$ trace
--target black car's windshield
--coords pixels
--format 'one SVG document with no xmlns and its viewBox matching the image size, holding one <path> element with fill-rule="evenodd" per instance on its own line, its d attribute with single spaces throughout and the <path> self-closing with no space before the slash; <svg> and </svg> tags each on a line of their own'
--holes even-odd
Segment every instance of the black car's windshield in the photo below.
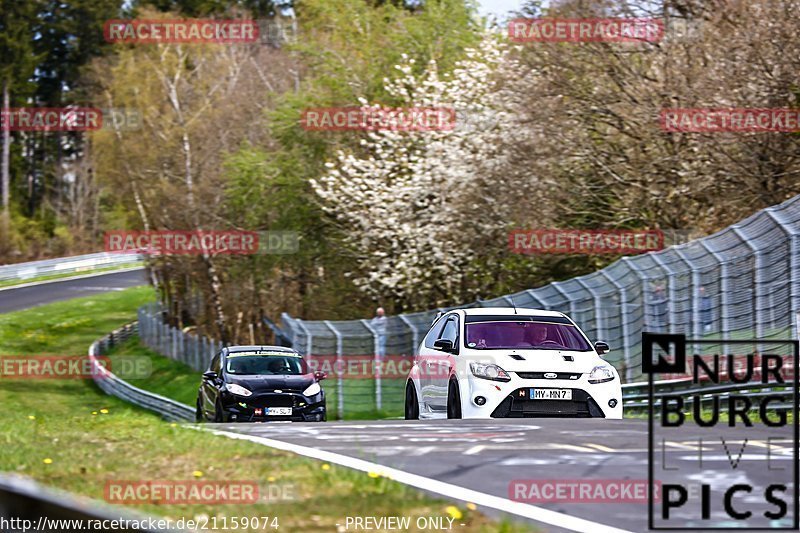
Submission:
<svg viewBox="0 0 800 533">
<path fill-rule="evenodd" d="M 289 355 L 285 356 L 281 355 L 242 355 L 234 354 L 227 357 L 226 371 L 231 374 L 238 375 L 300 375 L 308 373 L 307 367 L 304 360 L 301 357 Z"/>
<path fill-rule="evenodd" d="M 471 349 L 542 349 L 588 351 L 592 349 L 588 343 L 574 325 L 562 323 L 548 323 L 529 321 L 504 320 L 500 321 L 472 322 L 465 325 L 466 346 Z"/>
</svg>

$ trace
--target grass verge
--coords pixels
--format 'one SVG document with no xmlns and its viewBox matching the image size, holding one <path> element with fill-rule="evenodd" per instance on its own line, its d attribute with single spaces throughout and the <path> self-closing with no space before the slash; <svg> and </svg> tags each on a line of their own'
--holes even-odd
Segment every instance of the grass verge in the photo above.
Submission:
<svg viewBox="0 0 800 533">
<path fill-rule="evenodd" d="M 436 499 L 394 481 L 307 459 L 247 442 L 235 441 L 162 421 L 158 417 L 102 393 L 90 380 L 19 380 L 0 377 L 0 401 L 4 407 L 0 413 L 0 471 L 20 473 L 52 486 L 102 500 L 106 483 L 115 480 L 237 480 L 257 483 L 263 496 L 256 504 L 157 505 L 145 502 L 134 509 L 169 518 L 227 518 L 230 524 L 234 517 L 277 517 L 281 529 L 291 531 L 334 531 L 346 516 L 410 516 L 412 525 L 418 516 L 455 516 L 465 531 L 529 531 L 528 527 L 509 522 L 497 523 L 477 511 Z M 5 355 L 84 355 L 91 341 L 135 318 L 136 307 L 154 298 L 150 288 L 137 288 L 0 315 L 0 351 Z M 237 530 L 262 530 L 258 527 Z"/>
</svg>

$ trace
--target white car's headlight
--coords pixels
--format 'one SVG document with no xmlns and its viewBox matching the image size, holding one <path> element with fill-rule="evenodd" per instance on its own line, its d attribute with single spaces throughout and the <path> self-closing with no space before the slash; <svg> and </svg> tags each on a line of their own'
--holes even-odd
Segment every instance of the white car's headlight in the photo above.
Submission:
<svg viewBox="0 0 800 533">
<path fill-rule="evenodd" d="M 252 395 L 252 392 L 244 387 L 237 384 L 229 383 L 225 385 L 226 390 L 236 395 L 248 397 Z"/>
<path fill-rule="evenodd" d="M 315 382 L 303 391 L 303 395 L 306 396 L 313 396 L 321 392 L 321 388 L 319 384 L 320 383 Z"/>
<path fill-rule="evenodd" d="M 470 368 L 473 375 L 480 378 L 491 380 L 507 382 L 511 379 L 507 372 L 497 365 L 471 362 L 470 364 Z"/>
<path fill-rule="evenodd" d="M 589 375 L 588 380 L 589 383 L 594 384 L 603 383 L 611 381 L 615 379 L 614 374 L 611 368 L 607 366 L 603 365 L 604 366 L 597 366 L 593 368 Z"/>
</svg>

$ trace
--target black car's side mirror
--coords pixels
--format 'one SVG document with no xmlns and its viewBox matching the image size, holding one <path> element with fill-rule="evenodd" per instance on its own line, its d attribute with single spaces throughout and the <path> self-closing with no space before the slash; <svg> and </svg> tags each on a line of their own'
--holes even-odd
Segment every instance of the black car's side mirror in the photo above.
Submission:
<svg viewBox="0 0 800 533">
<path fill-rule="evenodd" d="M 599 355 L 603 355 L 609 352 L 610 348 L 608 344 L 604 342 L 600 341 L 597 341 L 594 346 L 596 351 Z"/>
<path fill-rule="evenodd" d="M 217 379 L 218 375 L 217 372 L 213 371 L 207 371 L 203 373 L 203 378 L 207 380 L 213 380 Z"/>
<path fill-rule="evenodd" d="M 434 348 L 438 349 L 442 351 L 450 353 L 454 352 L 454 348 L 452 340 L 447 339 L 439 339 L 434 342 Z"/>
<path fill-rule="evenodd" d="M 317 371 L 315 372 L 314 373 L 314 377 L 316 381 L 320 381 L 326 379 L 329 375 L 325 372 L 321 371 Z"/>
</svg>

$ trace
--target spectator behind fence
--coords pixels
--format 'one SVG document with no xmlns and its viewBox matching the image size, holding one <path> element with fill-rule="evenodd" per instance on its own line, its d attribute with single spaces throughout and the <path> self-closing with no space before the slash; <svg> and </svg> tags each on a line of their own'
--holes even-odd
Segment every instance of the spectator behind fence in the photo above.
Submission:
<svg viewBox="0 0 800 533">
<path fill-rule="evenodd" d="M 663 285 L 657 284 L 654 288 L 651 298 L 652 314 L 653 320 L 652 325 L 655 330 L 665 330 L 667 325 L 668 303 Z"/>
<path fill-rule="evenodd" d="M 712 311 L 712 300 L 706 293 L 705 287 L 701 287 L 698 289 L 699 299 L 699 317 L 703 332 L 706 333 L 711 331 L 713 322 Z"/>
<path fill-rule="evenodd" d="M 387 322 L 388 320 L 382 307 L 378 307 L 376 310 L 376 315 L 370 322 L 373 329 L 378 337 L 377 355 L 384 358 L 386 350 L 386 334 Z"/>
</svg>

